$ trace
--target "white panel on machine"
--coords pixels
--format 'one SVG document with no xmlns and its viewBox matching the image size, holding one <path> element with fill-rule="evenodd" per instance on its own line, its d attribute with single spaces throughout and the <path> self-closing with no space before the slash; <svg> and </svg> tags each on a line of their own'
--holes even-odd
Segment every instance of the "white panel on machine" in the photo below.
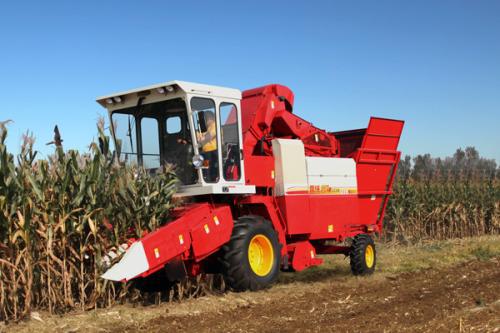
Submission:
<svg viewBox="0 0 500 333">
<path fill-rule="evenodd" d="M 306 162 L 309 191 L 312 194 L 357 194 L 356 164 L 352 158 L 338 158 L 316 157 L 305 157 Z"/>
<path fill-rule="evenodd" d="M 281 139 L 274 139 L 272 142 L 272 146 L 275 163 L 275 192 L 277 196 L 282 196 L 286 194 L 303 194 L 308 192 L 308 187 L 306 169 L 305 153 L 303 144 L 301 140 Z"/>
<path fill-rule="evenodd" d="M 275 161 L 275 191 L 277 196 L 296 194 L 309 194 L 338 195 L 357 194 L 356 162 L 351 158 L 311 157 L 306 157 L 302 140 L 278 139 L 272 140 L 273 153 Z"/>
</svg>

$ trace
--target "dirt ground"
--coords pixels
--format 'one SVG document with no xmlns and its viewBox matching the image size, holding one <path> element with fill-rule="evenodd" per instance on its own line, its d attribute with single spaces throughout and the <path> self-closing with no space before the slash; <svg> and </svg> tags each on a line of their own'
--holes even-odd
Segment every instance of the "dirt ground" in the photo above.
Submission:
<svg viewBox="0 0 500 333">
<path fill-rule="evenodd" d="M 381 247 L 379 254 L 379 271 L 372 276 L 357 278 L 350 275 L 348 261 L 338 257 L 328 260 L 324 267 L 298 273 L 287 273 L 282 275 L 278 284 L 269 290 L 253 293 L 226 293 L 222 295 L 212 295 L 186 301 L 149 306 L 122 305 L 89 313 L 74 313 L 60 317 L 37 313 L 32 320 L 23 323 L 0 326 L 0 331 L 29 332 L 193 332 L 500 332 L 500 236 L 486 238 L 423 244 L 412 246 Z"/>
</svg>

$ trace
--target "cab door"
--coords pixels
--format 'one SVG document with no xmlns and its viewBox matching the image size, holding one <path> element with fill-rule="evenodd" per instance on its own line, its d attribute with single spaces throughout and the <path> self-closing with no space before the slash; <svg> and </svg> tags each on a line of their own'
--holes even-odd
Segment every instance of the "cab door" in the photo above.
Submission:
<svg viewBox="0 0 500 333">
<path fill-rule="evenodd" d="M 239 181 L 241 178 L 241 153 L 239 137 L 239 122 L 237 108 L 234 103 L 222 102 L 219 106 L 219 110 L 221 134 L 221 144 L 222 162 L 221 164 L 222 168 L 221 172 L 225 181 Z"/>
</svg>

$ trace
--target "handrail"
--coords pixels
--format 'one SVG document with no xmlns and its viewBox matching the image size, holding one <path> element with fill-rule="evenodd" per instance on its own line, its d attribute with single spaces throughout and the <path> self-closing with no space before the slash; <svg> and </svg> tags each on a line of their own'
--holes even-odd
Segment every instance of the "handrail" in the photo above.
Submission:
<svg viewBox="0 0 500 333">
<path fill-rule="evenodd" d="M 361 152 L 373 152 L 389 154 L 397 154 L 400 152 L 396 150 L 379 149 L 367 148 L 358 148 L 357 150 Z"/>
<path fill-rule="evenodd" d="M 397 163 L 397 161 L 395 160 L 377 160 L 363 159 L 359 159 L 357 163 L 375 164 L 388 165 L 392 165 Z"/>
</svg>

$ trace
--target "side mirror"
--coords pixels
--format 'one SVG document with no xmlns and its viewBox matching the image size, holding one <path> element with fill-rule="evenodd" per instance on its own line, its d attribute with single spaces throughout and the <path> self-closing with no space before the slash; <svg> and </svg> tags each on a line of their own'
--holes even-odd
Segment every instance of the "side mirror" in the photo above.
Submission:
<svg viewBox="0 0 500 333">
<path fill-rule="evenodd" d="M 201 155 L 194 155 L 192 159 L 193 166 L 197 169 L 199 169 L 203 167 L 204 165 L 204 157 Z"/>
</svg>

